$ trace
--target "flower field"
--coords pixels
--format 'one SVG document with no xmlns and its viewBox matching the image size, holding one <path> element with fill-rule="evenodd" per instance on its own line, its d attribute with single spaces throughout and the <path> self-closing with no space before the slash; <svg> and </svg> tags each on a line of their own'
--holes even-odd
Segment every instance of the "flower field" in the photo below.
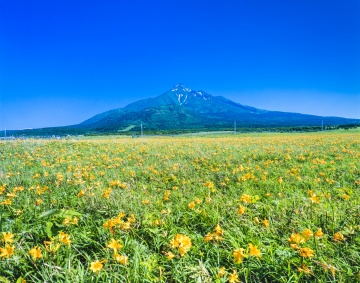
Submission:
<svg viewBox="0 0 360 283">
<path fill-rule="evenodd" d="M 240 134 L 236 136 L 202 137 L 105 138 L 82 140 L 33 140 L 0 142 L 0 282 L 360 282 L 360 141 L 358 132 L 325 132 L 308 134 Z"/>
</svg>

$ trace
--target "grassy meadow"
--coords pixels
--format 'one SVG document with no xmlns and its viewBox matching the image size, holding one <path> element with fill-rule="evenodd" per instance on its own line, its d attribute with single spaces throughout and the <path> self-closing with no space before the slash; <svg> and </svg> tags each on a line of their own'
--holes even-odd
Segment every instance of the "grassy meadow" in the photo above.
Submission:
<svg viewBox="0 0 360 283">
<path fill-rule="evenodd" d="M 343 131 L 300 134 L 244 134 L 221 136 L 146 137 L 142 138 L 117 137 L 76 140 L 24 140 L 0 142 L 0 282 L 249 282 L 360 282 L 360 132 Z"/>
</svg>

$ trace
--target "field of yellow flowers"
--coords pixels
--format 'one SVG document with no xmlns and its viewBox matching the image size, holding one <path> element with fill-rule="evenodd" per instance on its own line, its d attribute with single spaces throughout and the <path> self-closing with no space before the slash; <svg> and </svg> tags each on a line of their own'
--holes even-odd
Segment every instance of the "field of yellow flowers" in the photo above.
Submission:
<svg viewBox="0 0 360 283">
<path fill-rule="evenodd" d="M 26 140 L 0 142 L 0 282 L 252 282 L 360 282 L 360 133 L 322 132 L 309 134 L 240 134 L 235 136 L 203 137 L 104 138 L 84 140 Z"/>
</svg>

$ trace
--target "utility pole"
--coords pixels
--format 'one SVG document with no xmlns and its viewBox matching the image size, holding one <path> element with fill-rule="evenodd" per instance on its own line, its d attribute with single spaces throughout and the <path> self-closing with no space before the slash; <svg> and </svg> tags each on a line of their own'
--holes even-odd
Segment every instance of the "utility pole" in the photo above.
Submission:
<svg viewBox="0 0 360 283">
<path fill-rule="evenodd" d="M 141 137 L 143 137 L 143 126 L 141 121 Z"/>
<path fill-rule="evenodd" d="M 4 130 L 5 137 L 6 139 L 6 125 L 5 127 L 5 132 Z"/>
<path fill-rule="evenodd" d="M 236 133 L 236 121 L 234 121 L 234 136 Z"/>
<path fill-rule="evenodd" d="M 324 126 L 323 119 L 322 117 L 322 132 L 324 130 Z"/>
</svg>

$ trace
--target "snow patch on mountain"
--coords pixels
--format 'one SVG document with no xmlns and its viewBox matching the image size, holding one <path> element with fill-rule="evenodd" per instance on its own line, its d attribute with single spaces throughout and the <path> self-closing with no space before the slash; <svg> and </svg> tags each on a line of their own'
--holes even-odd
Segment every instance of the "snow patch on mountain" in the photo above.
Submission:
<svg viewBox="0 0 360 283">
<path fill-rule="evenodd" d="M 190 88 L 188 88 L 181 84 L 177 84 L 174 88 L 171 89 L 171 93 L 172 91 L 176 96 L 177 100 L 180 106 L 181 105 L 191 103 L 191 97 L 201 98 L 206 101 L 211 99 L 211 95 L 209 95 L 206 93 L 202 91 L 195 91 Z"/>
</svg>

